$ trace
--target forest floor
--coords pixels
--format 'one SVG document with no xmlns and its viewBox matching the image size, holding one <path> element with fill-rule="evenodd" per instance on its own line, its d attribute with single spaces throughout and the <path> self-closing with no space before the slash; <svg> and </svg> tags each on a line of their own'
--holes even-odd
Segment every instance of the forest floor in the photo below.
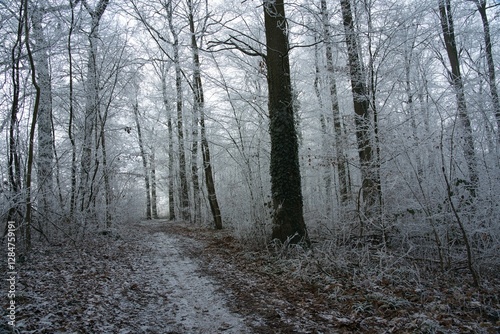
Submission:
<svg viewBox="0 0 500 334">
<path fill-rule="evenodd" d="M 322 265 L 309 250 L 300 255 L 251 250 L 236 240 L 228 230 L 218 231 L 195 226 L 158 220 L 129 225 L 109 235 L 96 235 L 82 244 L 63 243 L 55 245 L 37 244 L 31 258 L 18 266 L 16 293 L 16 328 L 19 333 L 226 333 L 478 333 L 500 333 L 499 285 L 497 281 L 477 290 L 459 279 L 452 282 L 442 277 L 428 277 L 417 282 L 393 277 L 355 277 L 344 272 L 335 273 Z M 7 332 L 6 302 L 2 302 L 4 314 L 0 332 Z M 1 291 L 8 291 L 4 279 Z"/>
</svg>

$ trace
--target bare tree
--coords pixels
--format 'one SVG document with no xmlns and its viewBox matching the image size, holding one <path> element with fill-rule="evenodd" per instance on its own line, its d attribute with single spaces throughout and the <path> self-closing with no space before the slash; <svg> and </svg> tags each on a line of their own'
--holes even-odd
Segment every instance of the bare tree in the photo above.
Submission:
<svg viewBox="0 0 500 334">
<path fill-rule="evenodd" d="M 218 229 L 222 229 L 222 219 L 216 192 L 214 180 L 209 146 L 206 132 L 205 121 L 205 108 L 203 88 L 201 77 L 201 68 L 199 56 L 199 50 L 195 28 L 192 0 L 188 0 L 188 9 L 189 23 L 191 35 L 191 48 L 193 56 L 193 82 L 192 86 L 194 95 L 194 104 L 193 111 L 195 115 L 199 115 L 201 131 L 201 140 L 203 163 L 206 184 L 208 195 L 208 199 L 211 210 L 215 228 Z M 193 124 L 193 128 L 197 128 L 197 124 Z M 193 169 L 193 175 L 197 173 L 197 171 Z M 194 150 L 194 143 L 193 144 L 193 152 Z M 206 1 L 205 6 L 208 5 Z"/>
<path fill-rule="evenodd" d="M 168 98 L 167 89 L 167 75 L 165 67 L 162 61 L 159 66 L 160 76 L 161 76 L 162 96 L 163 103 L 167 119 L 168 143 L 168 174 L 169 172 L 168 181 L 169 215 L 169 220 L 175 220 L 175 208 L 174 175 L 174 156 L 173 133 L 173 129 L 171 112 Z"/>
<path fill-rule="evenodd" d="M 333 50 L 329 18 L 326 0 L 321 0 L 321 12 L 323 28 L 323 42 L 325 46 L 325 50 L 327 71 L 327 79 L 329 87 L 331 110 L 333 118 L 335 141 L 335 151 L 336 155 L 335 164 L 337 168 L 340 192 L 340 200 L 341 204 L 345 204 L 351 197 L 351 191 L 349 188 L 346 156 L 344 152 L 345 142 L 341 122 L 340 111 L 337 94 L 333 56 Z"/>
<path fill-rule="evenodd" d="M 34 50 L 33 55 L 36 64 L 38 84 L 40 87 L 40 103 L 38 112 L 37 129 L 38 127 L 37 138 L 38 143 L 37 150 L 37 159 L 36 163 L 37 169 L 38 196 L 40 203 L 38 207 L 38 211 L 44 221 L 51 221 L 51 211 L 54 210 L 53 191 L 53 174 L 54 166 L 53 162 L 54 156 L 54 142 L 52 124 L 52 86 L 49 65 L 49 46 L 46 40 L 42 25 L 45 9 L 33 4 L 31 11 L 31 18 L 33 33 Z"/>
<path fill-rule="evenodd" d="M 80 211 L 87 212 L 91 208 L 93 193 L 93 186 L 92 184 L 94 175 L 92 175 L 92 161 L 93 143 L 93 137 L 99 112 L 99 93 L 100 89 L 98 80 L 97 65 L 97 59 L 99 39 L 99 29 L 100 21 L 109 3 L 109 0 L 100 0 L 93 10 L 86 0 L 81 0 L 91 18 L 91 22 L 90 31 L 88 35 L 89 44 L 87 64 L 86 92 L 85 113 L 82 153 L 80 164 L 81 164 L 79 193 L 80 199 Z"/>
<path fill-rule="evenodd" d="M 151 193 L 150 180 L 148 164 L 147 154 L 145 150 L 140 122 L 139 113 L 139 108 L 137 98 L 133 106 L 132 105 L 135 120 L 139 146 L 143 167 L 144 179 L 146 198 L 146 219 L 152 219 Z"/>
<path fill-rule="evenodd" d="M 467 163 L 470 183 L 467 187 L 473 197 L 475 197 L 479 179 L 472 125 L 468 114 L 463 81 L 460 68 L 459 56 L 455 39 L 455 35 L 450 0 L 438 0 L 441 25 L 445 46 L 451 69 L 449 75 L 450 82 L 455 92 L 457 103 L 457 113 L 463 129 L 463 147 L 465 159 Z"/>
<path fill-rule="evenodd" d="M 29 132 L 28 153 L 26 171 L 26 215 L 25 219 L 26 225 L 24 230 L 24 234 L 26 245 L 26 250 L 31 251 L 31 229 L 33 221 L 32 184 L 32 176 L 34 157 L 35 132 L 40 104 L 41 89 L 35 74 L 37 73 L 34 59 L 30 44 L 30 33 L 28 15 L 28 0 L 25 0 L 24 5 L 25 9 L 24 14 L 24 23 L 25 41 L 31 72 L 31 80 L 35 90 L 35 100 L 33 106 L 32 118 Z"/>
<path fill-rule="evenodd" d="M 485 45 L 486 58 L 488 70 L 488 81 L 493 107 L 493 109 L 497 124 L 497 139 L 500 144 L 500 101 L 497 88 L 496 80 L 495 65 L 493 57 L 492 44 L 490 30 L 490 26 L 486 10 L 487 8 L 487 4 L 486 0 L 473 0 L 477 7 L 479 14 L 480 14 L 483 27 L 483 33 Z"/>
<path fill-rule="evenodd" d="M 186 163 L 184 143 L 183 103 L 182 72 L 179 53 L 180 49 L 178 31 L 176 30 L 174 22 L 174 10 L 172 1 L 169 1 L 164 5 L 166 10 L 168 23 L 173 42 L 172 43 L 173 60 L 175 69 L 176 96 L 177 124 L 178 150 L 179 162 L 180 194 L 180 198 L 181 215 L 184 220 L 188 221 L 190 220 L 189 197 L 189 189 L 187 179 Z"/>
<path fill-rule="evenodd" d="M 375 213 L 380 204 L 378 202 L 380 198 L 380 184 L 379 173 L 376 169 L 375 157 L 372 140 L 373 130 L 370 112 L 370 104 L 366 82 L 366 75 L 361 62 L 357 37 L 351 7 L 351 0 L 340 0 L 347 47 L 348 61 L 355 116 L 356 136 L 361 170 L 362 184 L 361 188 L 365 207 L 365 214 L 371 216 Z"/>
<path fill-rule="evenodd" d="M 7 160 L 8 168 L 9 199 L 11 203 L 9 202 L 8 221 L 17 220 L 22 217 L 24 213 L 20 203 L 21 191 L 23 187 L 22 180 L 19 135 L 19 125 L 18 116 L 20 109 L 21 77 L 20 79 L 22 50 L 24 29 L 25 11 L 25 1 L 21 1 L 19 5 L 19 9 L 17 17 L 16 38 L 10 52 L 11 69 L 10 71 L 12 90 L 12 101 L 10 111 L 10 116 L 8 138 L 8 155 Z"/>
</svg>

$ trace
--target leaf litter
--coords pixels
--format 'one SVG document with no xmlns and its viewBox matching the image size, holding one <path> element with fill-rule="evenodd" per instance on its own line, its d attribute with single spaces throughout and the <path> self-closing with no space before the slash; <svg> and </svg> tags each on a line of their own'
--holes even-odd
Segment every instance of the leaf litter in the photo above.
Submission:
<svg viewBox="0 0 500 334">
<path fill-rule="evenodd" d="M 230 311 L 226 306 L 227 294 L 223 294 L 216 281 L 200 272 L 197 260 L 187 256 L 183 249 L 196 241 L 161 232 L 157 227 L 166 222 L 144 222 L 127 228 L 134 233 L 121 233 L 119 239 L 98 236 L 77 247 L 68 245 L 50 246 L 39 245 L 29 261 L 20 266 L 16 298 L 18 304 L 16 327 L 22 333 L 179 333 L 251 333 L 241 316 Z"/>
<path fill-rule="evenodd" d="M 37 244 L 31 258 L 20 266 L 16 296 L 18 306 L 16 322 L 19 333 L 243 333 L 500 333 L 499 284 L 493 280 L 480 289 L 476 289 L 459 280 L 448 280 L 438 276 L 412 281 L 396 271 L 391 275 L 371 275 L 346 270 L 347 266 L 327 268 L 322 255 L 307 251 L 285 254 L 264 250 L 253 251 L 233 237 L 230 230 L 216 231 L 198 226 L 162 221 L 148 221 L 126 226 L 107 236 L 97 235 L 80 245 L 61 244 L 57 246 Z"/>
</svg>

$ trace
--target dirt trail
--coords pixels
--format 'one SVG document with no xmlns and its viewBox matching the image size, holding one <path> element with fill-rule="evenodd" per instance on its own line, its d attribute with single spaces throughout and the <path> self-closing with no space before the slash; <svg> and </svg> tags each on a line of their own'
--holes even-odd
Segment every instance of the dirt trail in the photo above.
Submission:
<svg viewBox="0 0 500 334">
<path fill-rule="evenodd" d="M 323 253 L 316 257 L 311 250 L 280 255 L 246 248 L 231 235 L 230 230 L 216 231 L 192 225 L 157 220 L 125 225 L 106 235 L 97 233 L 78 244 L 63 243 L 51 246 L 36 240 L 30 260 L 20 265 L 16 297 L 16 325 L 19 333 L 40 334 L 44 333 L 191 334 L 215 334 L 370 333 L 499 333 L 500 329 L 497 282 L 493 282 L 489 291 L 478 291 L 460 281 L 453 283 L 438 278 L 418 281 L 397 275 L 387 276 L 382 280 L 377 276 L 355 277 L 348 271 L 320 266 Z M 0 334 L 7 329 L 5 322 L 0 325 Z M 6 279 L 1 291 L 6 291 Z M 4 300 L 3 307 L 5 316 L 6 305 Z"/>
<path fill-rule="evenodd" d="M 199 261 L 189 254 L 189 250 L 200 246 L 198 241 L 179 235 L 170 234 L 166 229 L 167 225 L 164 221 L 149 221 L 126 226 L 122 230 L 107 236 L 98 235 L 79 245 L 61 244 L 57 246 L 49 246 L 41 243 L 36 245 L 31 260 L 20 266 L 16 299 L 18 310 L 16 317 L 16 329 L 21 333 L 104 333 L 135 334 L 144 333 L 173 334 L 252 333 L 245 323 L 244 317 L 233 312 L 225 305 L 230 295 L 225 293 L 215 280 L 210 278 L 200 270 Z M 0 324 L 0 333 L 8 332 L 7 322 Z"/>
<path fill-rule="evenodd" d="M 162 305 L 151 305 L 155 308 L 164 308 L 169 311 L 165 316 L 174 332 L 185 333 L 248 333 L 252 332 L 245 325 L 241 316 L 233 313 L 226 306 L 227 295 L 218 290 L 218 285 L 214 280 L 206 276 L 201 272 L 196 260 L 186 255 L 185 248 L 195 245 L 186 245 L 186 243 L 193 243 L 193 239 L 185 239 L 181 237 L 168 234 L 163 230 L 164 222 L 146 222 L 139 225 L 144 229 L 152 232 L 145 235 L 145 244 L 152 249 L 152 253 L 143 255 L 143 260 L 151 262 L 145 274 L 150 281 L 150 287 L 157 290 L 160 295 L 166 296 L 165 301 Z"/>
</svg>

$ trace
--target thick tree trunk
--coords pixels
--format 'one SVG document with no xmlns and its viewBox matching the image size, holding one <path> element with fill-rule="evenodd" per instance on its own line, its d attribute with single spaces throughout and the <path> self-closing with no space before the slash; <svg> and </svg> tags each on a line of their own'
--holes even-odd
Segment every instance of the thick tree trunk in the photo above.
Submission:
<svg viewBox="0 0 500 334">
<path fill-rule="evenodd" d="M 323 162 L 323 179 L 325 187 L 326 198 L 325 199 L 325 210 L 326 216 L 330 218 L 332 213 L 332 203 L 333 199 L 332 182 L 333 177 L 332 172 L 331 156 L 325 153 L 331 149 L 331 141 L 329 140 L 330 134 L 327 125 L 328 118 L 325 114 L 325 109 L 321 92 L 322 90 L 319 62 L 318 48 L 316 44 L 315 49 L 315 77 L 313 85 L 318 102 L 320 111 L 320 123 L 322 138 L 322 149 L 325 155 Z"/>
<path fill-rule="evenodd" d="M 295 243 L 303 241 L 309 243 L 306 226 L 304 220 L 300 170 L 298 152 L 298 141 L 295 127 L 292 90 L 290 72 L 287 27 L 283 0 L 264 0 L 264 11 L 267 54 L 266 59 L 269 100 L 268 104 L 270 121 L 271 153 L 271 164 L 270 168 L 271 176 L 273 206 L 274 210 L 272 238 L 277 239 L 284 243 L 289 242 Z"/>
</svg>

